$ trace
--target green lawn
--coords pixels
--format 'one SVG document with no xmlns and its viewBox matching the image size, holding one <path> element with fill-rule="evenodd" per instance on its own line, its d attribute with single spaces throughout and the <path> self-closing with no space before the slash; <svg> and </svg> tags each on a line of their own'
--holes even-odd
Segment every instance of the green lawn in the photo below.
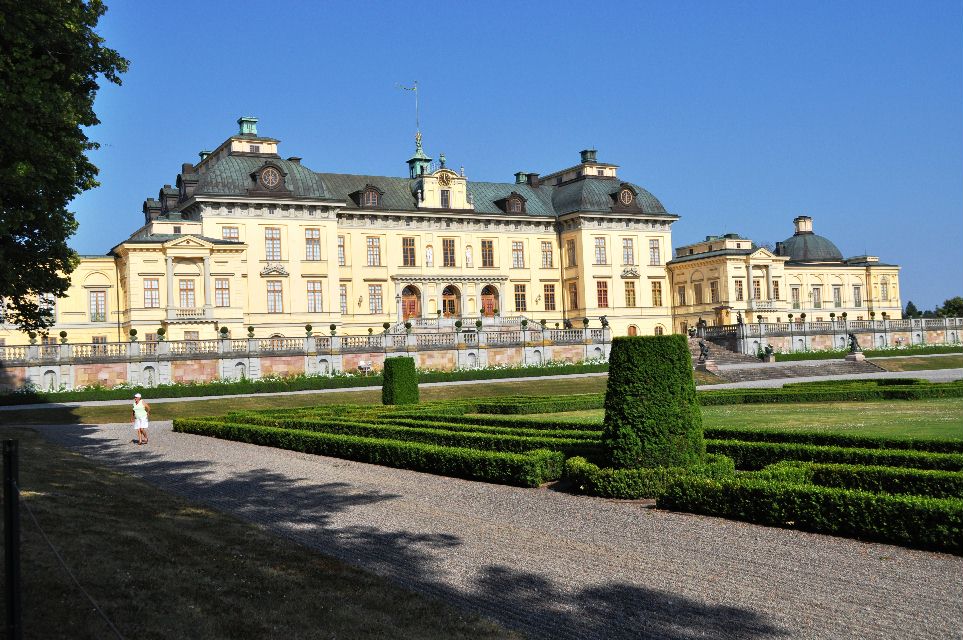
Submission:
<svg viewBox="0 0 963 640">
<path fill-rule="evenodd" d="M 963 399 L 942 399 L 824 403 L 729 405 L 702 407 L 704 427 L 743 427 L 757 429 L 794 429 L 816 431 L 850 432 L 868 435 L 945 438 L 963 439 Z M 604 414 L 602 410 L 582 411 L 552 414 L 552 418 L 564 421 L 593 418 L 601 422 Z"/>
<path fill-rule="evenodd" d="M 925 357 L 914 357 L 910 356 L 890 359 L 870 359 L 874 364 L 888 371 L 914 371 L 959 368 L 963 368 L 963 355 L 945 355 Z"/>
</svg>

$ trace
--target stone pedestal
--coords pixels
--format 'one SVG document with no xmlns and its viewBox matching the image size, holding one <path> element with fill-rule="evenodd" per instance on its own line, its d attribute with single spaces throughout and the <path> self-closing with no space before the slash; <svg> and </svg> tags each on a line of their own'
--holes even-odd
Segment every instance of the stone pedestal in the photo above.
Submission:
<svg viewBox="0 0 963 640">
<path fill-rule="evenodd" d="M 845 360 L 851 362 L 862 362 L 866 359 L 862 352 L 851 352 L 845 356 Z"/>
<path fill-rule="evenodd" d="M 764 355 L 763 358 L 763 362 L 768 363 L 774 363 L 776 362 L 776 358 L 774 354 L 770 354 L 768 355 Z"/>
<path fill-rule="evenodd" d="M 702 371 L 710 373 L 714 373 L 718 371 L 718 366 L 713 359 L 710 358 L 701 363 L 697 363 L 695 369 L 698 371 Z"/>
</svg>

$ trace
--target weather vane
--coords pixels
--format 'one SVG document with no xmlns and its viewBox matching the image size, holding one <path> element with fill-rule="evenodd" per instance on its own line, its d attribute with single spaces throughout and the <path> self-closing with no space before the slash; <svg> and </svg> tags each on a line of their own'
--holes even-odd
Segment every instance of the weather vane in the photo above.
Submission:
<svg viewBox="0 0 963 640">
<path fill-rule="evenodd" d="M 412 87 L 406 87 L 402 85 L 398 84 L 397 86 L 402 89 L 408 91 L 413 91 L 415 98 L 416 129 L 417 132 L 420 133 L 419 109 L 418 100 L 418 82 L 415 80 Z"/>
</svg>

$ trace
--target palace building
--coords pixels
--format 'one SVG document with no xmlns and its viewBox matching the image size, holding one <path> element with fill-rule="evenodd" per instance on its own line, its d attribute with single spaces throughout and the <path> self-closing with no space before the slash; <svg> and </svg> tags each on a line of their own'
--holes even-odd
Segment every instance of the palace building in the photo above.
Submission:
<svg viewBox="0 0 963 640">
<path fill-rule="evenodd" d="M 868 256 L 845 260 L 832 242 L 812 233 L 811 218 L 796 218 L 796 234 L 770 251 L 732 233 L 677 249 L 672 257 L 671 226 L 678 218 L 647 190 L 620 177 L 618 165 L 598 160 L 596 150 L 582 150 L 577 164 L 546 174 L 518 172 L 510 182 L 479 182 L 427 156 L 419 133 L 404 177 L 315 172 L 297 157 L 280 155 L 278 140 L 258 134 L 256 118 L 242 117 L 237 133 L 193 163 L 184 163 L 174 182 L 143 203 L 143 225 L 104 256 L 82 256 L 65 299 L 47 300 L 57 320 L 47 340 L 66 330 L 71 343 L 120 342 L 135 328 L 140 339 L 154 340 L 162 326 L 169 341 L 216 338 L 223 326 L 234 336 L 246 335 L 249 326 L 259 338 L 305 335 L 305 324 L 326 335 L 333 324 L 339 335 L 365 335 L 409 322 L 418 330 L 451 325 L 460 318 L 468 328 L 480 317 L 519 318 L 580 326 L 585 317 L 595 326 L 606 316 L 614 335 L 647 335 L 684 331 L 702 319 L 711 324 L 733 323 L 736 315 L 777 321 L 791 313 L 808 313 L 810 321 L 846 310 L 853 319 L 885 310 L 891 318 L 899 318 L 898 268 Z M 0 326 L 0 344 L 25 344 L 28 338 L 10 325 Z"/>
</svg>

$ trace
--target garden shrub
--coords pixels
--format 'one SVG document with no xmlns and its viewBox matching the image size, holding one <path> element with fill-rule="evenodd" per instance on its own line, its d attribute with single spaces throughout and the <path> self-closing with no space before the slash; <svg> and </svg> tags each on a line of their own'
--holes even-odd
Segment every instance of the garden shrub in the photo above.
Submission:
<svg viewBox="0 0 963 640">
<path fill-rule="evenodd" d="M 763 477 L 774 480 L 881 493 L 905 494 L 943 498 L 963 498 L 963 473 L 935 470 L 925 470 L 878 466 L 783 461 L 751 474 L 755 477 Z"/>
<path fill-rule="evenodd" d="M 725 456 L 707 454 L 705 464 L 686 467 L 667 467 L 624 469 L 616 469 L 609 467 L 600 467 L 581 457 L 571 457 L 565 461 L 565 476 L 573 485 L 578 492 L 607 498 L 628 499 L 654 498 L 661 494 L 668 482 L 672 479 L 687 475 L 693 475 L 720 480 L 733 477 L 735 472 L 733 461 Z"/>
<path fill-rule="evenodd" d="M 413 357 L 387 357 L 384 362 L 382 396 L 382 405 L 395 405 L 418 404 L 419 400 L 418 378 Z"/>
<path fill-rule="evenodd" d="M 560 477 L 564 458 L 563 453 L 546 450 L 536 450 L 523 453 L 504 453 L 399 441 L 244 424 L 234 424 L 212 419 L 182 419 L 174 419 L 174 431 L 214 437 L 314 454 L 324 455 L 381 465 L 511 485 L 533 487 Z"/>
<path fill-rule="evenodd" d="M 783 527 L 963 554 L 963 500 L 874 493 L 863 491 L 788 483 L 744 477 L 720 481 L 689 475 L 671 479 L 657 500 L 658 508 L 716 516 L 771 526 Z"/>
<path fill-rule="evenodd" d="M 602 440 L 609 465 L 618 468 L 656 467 L 686 467 L 702 463 L 705 453 L 700 409 L 696 400 L 691 358 L 686 339 L 680 335 L 620 337 L 613 339 L 609 361 L 610 369 L 604 404 L 605 414 Z"/>
<path fill-rule="evenodd" d="M 958 472 L 963 470 L 963 455 L 906 450 L 858 448 L 787 443 L 747 442 L 732 440 L 706 440 L 707 451 L 728 456 L 734 459 L 736 468 L 742 470 L 759 470 L 771 464 L 785 460 L 913 468 L 918 469 L 929 469 Z"/>
<path fill-rule="evenodd" d="M 704 430 L 705 438 L 715 440 L 735 440 L 747 442 L 762 442 L 808 444 L 823 446 L 851 447 L 869 449 L 902 449 L 940 453 L 963 453 L 963 440 L 945 439 L 911 438 L 863 435 L 859 434 L 824 432 L 716 427 L 711 427 Z"/>
</svg>

